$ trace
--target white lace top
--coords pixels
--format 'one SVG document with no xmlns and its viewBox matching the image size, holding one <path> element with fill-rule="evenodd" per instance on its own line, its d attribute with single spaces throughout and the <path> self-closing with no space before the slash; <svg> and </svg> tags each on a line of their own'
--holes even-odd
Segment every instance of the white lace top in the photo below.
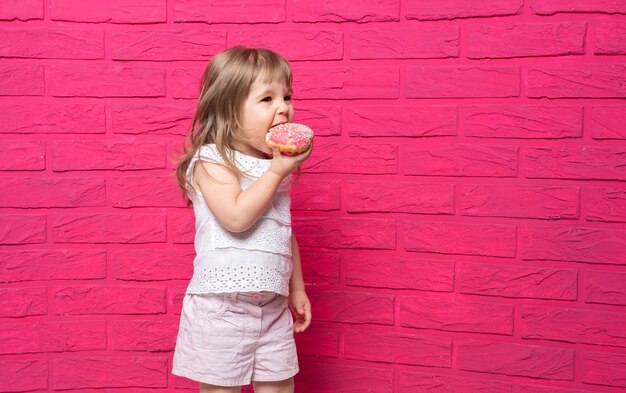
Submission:
<svg viewBox="0 0 626 393">
<path fill-rule="evenodd" d="M 221 226 L 207 205 L 201 192 L 197 190 L 192 199 L 195 216 L 196 231 L 194 244 L 196 253 L 193 276 L 185 293 L 211 293 L 255 291 L 269 291 L 289 295 L 289 281 L 293 267 L 291 257 L 291 223 L 289 190 L 292 176 L 288 176 L 281 183 L 270 205 L 251 228 L 241 233 L 230 232 Z M 234 151 L 232 159 L 237 167 L 246 174 L 240 177 L 240 184 L 243 191 L 269 169 L 272 160 L 257 158 Z M 198 159 L 212 163 L 225 163 L 214 144 L 206 144 L 199 149 L 192 159 L 186 173 L 188 183 L 193 185 L 193 172 Z"/>
</svg>

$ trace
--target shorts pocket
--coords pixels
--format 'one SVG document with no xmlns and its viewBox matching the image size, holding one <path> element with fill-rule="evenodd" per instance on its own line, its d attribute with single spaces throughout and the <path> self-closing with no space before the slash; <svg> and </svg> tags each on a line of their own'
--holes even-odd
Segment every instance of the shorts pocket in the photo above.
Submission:
<svg viewBox="0 0 626 393">
<path fill-rule="evenodd" d="M 289 340 L 293 339 L 294 334 L 293 329 L 293 317 L 289 307 L 285 307 L 276 325 L 276 336 L 284 340 Z"/>
<path fill-rule="evenodd" d="M 190 319 L 190 330 L 188 338 L 188 344 L 193 348 L 213 351 L 234 349 L 240 345 L 242 341 L 244 332 L 237 320 L 238 314 L 229 312 L 229 307 L 230 303 L 226 297 L 221 295 L 202 295 L 193 306 L 194 314 Z"/>
<path fill-rule="evenodd" d="M 225 294 L 195 294 L 191 299 L 192 304 L 191 306 L 193 317 L 202 318 L 204 319 L 211 318 L 222 315 L 228 307 L 229 303 Z"/>
</svg>

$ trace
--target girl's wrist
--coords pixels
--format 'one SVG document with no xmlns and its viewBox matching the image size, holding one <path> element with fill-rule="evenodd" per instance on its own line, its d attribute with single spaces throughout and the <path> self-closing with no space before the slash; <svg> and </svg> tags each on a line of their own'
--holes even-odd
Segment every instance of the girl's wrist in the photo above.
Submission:
<svg viewBox="0 0 626 393">
<path fill-rule="evenodd" d="M 287 175 L 288 174 L 283 175 L 271 167 L 270 167 L 268 171 L 265 173 L 269 173 L 271 177 L 272 176 L 275 177 L 280 183 Z"/>
</svg>

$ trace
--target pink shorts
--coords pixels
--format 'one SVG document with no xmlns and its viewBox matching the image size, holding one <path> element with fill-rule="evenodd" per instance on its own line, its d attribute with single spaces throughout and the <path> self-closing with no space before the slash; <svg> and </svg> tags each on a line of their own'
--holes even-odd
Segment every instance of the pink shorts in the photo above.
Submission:
<svg viewBox="0 0 626 393">
<path fill-rule="evenodd" d="M 173 361 L 173 374 L 204 383 L 221 386 L 237 386 L 246 385 L 253 381 L 281 381 L 294 376 L 299 370 L 295 344 L 293 336 L 293 320 L 287 304 L 287 297 L 271 292 L 250 293 L 186 294 L 184 298 L 179 329 Z"/>
</svg>

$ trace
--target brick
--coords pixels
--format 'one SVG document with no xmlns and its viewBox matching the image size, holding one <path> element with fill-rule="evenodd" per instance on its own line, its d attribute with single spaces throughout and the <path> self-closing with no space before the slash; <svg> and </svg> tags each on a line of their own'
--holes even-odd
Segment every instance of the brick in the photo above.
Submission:
<svg viewBox="0 0 626 393">
<path fill-rule="evenodd" d="M 520 96 L 520 66 L 407 66 L 406 74 L 405 97 L 410 98 L 449 98 L 516 97 Z"/>
<path fill-rule="evenodd" d="M 182 98 L 193 99 L 198 97 L 200 89 L 200 81 L 203 71 L 202 69 L 174 69 L 169 72 L 171 73 L 172 97 L 176 99 Z"/>
<path fill-rule="evenodd" d="M 529 178 L 542 178 L 598 180 L 626 180 L 626 157 L 623 153 L 625 149 L 615 146 L 591 147 L 581 146 L 583 147 L 526 147 L 526 158 L 527 162 L 525 176 Z"/>
<path fill-rule="evenodd" d="M 459 301 L 449 298 L 439 298 L 422 296 L 416 297 L 403 296 L 398 299 L 400 305 L 398 318 L 401 326 L 414 328 L 477 333 L 487 333 L 507 335 L 513 335 L 513 306 L 502 304 L 479 303 L 464 301 Z"/>
<path fill-rule="evenodd" d="M 160 356 L 137 356 L 129 357 L 97 356 L 93 355 L 88 357 L 67 357 L 54 359 L 52 377 L 52 382 L 54 390 L 73 389 L 98 388 L 154 387 L 163 388 L 167 386 L 167 358 Z M 78 374 L 76 370 L 82 371 Z"/>
<path fill-rule="evenodd" d="M 298 237 L 299 246 L 323 247 L 337 249 L 345 248 L 368 249 L 395 249 L 396 243 L 396 224 L 394 220 L 326 217 L 311 217 L 304 219 L 294 219 L 294 227 Z"/>
<path fill-rule="evenodd" d="M 435 260 L 366 255 L 351 255 L 343 257 L 343 265 L 345 273 L 345 281 L 347 285 L 380 288 L 385 288 L 419 290 L 445 292 L 452 292 L 454 281 L 454 263 L 450 261 L 439 261 Z"/>
<path fill-rule="evenodd" d="M 309 106 L 304 101 L 303 103 L 297 102 L 297 108 L 294 121 L 300 123 L 306 124 L 314 130 L 316 136 L 330 136 L 341 135 L 341 129 L 342 107 L 335 105 L 327 105 L 317 104 Z M 295 97 L 296 101 L 299 97 Z"/>
<path fill-rule="evenodd" d="M 577 98 L 581 97 L 588 98 L 626 98 L 626 64 L 561 64 L 556 66 L 529 67 L 527 73 L 527 96 L 533 98 Z"/>
<path fill-rule="evenodd" d="M 302 210 L 309 211 L 314 210 L 331 211 L 340 209 L 341 197 L 339 182 L 319 181 L 311 181 L 307 179 L 300 178 L 292 187 L 291 192 L 291 210 Z"/>
<path fill-rule="evenodd" d="M 166 169 L 172 173 L 172 178 L 176 185 L 177 183 L 177 178 L 175 173 L 177 166 L 184 154 L 183 153 L 182 144 L 172 141 L 168 141 L 166 147 Z"/>
<path fill-rule="evenodd" d="M 393 296 L 359 292 L 344 292 L 324 291 L 322 292 L 309 292 L 308 295 L 311 301 L 316 320 L 354 324 L 372 324 L 393 325 L 394 321 L 394 298 Z"/>
<path fill-rule="evenodd" d="M 53 178 L 11 177 L 2 179 L 6 190 L 12 190 L 8 193 L 0 194 L 0 206 L 6 207 L 31 208 L 70 207 L 104 206 L 106 202 L 105 193 L 105 180 L 101 178 Z M 29 197 L 24 198 L 25 194 Z"/>
<path fill-rule="evenodd" d="M 359 30 L 350 32 L 350 59 L 378 59 L 382 58 L 399 59 L 422 58 L 442 58 L 459 57 L 459 28 L 455 26 L 422 26 L 409 28 L 388 28 L 380 30 Z"/>
<path fill-rule="evenodd" d="M 0 288 L 0 299 L 3 299 L 0 303 L 0 318 L 20 318 L 30 316 L 45 315 L 47 312 L 47 289 L 39 287 L 22 288 Z"/>
<path fill-rule="evenodd" d="M 586 193 L 584 203 L 588 208 L 586 210 L 586 219 L 589 221 L 616 222 L 626 222 L 626 189 L 613 187 L 605 188 L 589 188 Z"/>
<path fill-rule="evenodd" d="M 161 142 L 152 142 L 101 140 L 65 140 L 53 142 L 52 166 L 54 171 L 83 170 L 125 170 L 156 169 L 165 168 L 165 144 Z"/>
<path fill-rule="evenodd" d="M 466 184 L 460 184 L 459 189 L 459 203 L 461 215 L 468 216 L 499 217 L 531 218 L 551 220 L 558 219 L 579 219 L 579 197 L 580 191 L 578 187 L 539 186 L 525 185 Z"/>
<path fill-rule="evenodd" d="M 58 249 L 24 250 L 0 250 L 0 282 L 40 281 L 59 280 L 102 279 L 106 278 L 106 250 L 98 249 Z"/>
<path fill-rule="evenodd" d="M 112 179 L 111 184 L 111 196 L 112 206 L 118 208 L 145 207 L 151 206 L 158 207 L 185 207 L 185 203 L 181 191 L 177 185 L 177 181 L 172 175 L 156 176 L 147 176 L 137 176 L 117 177 Z"/>
<path fill-rule="evenodd" d="M 220 0 L 208 2 L 201 0 L 176 0 L 173 4 L 173 17 L 175 22 L 195 22 L 218 23 L 274 23 L 285 22 L 286 17 L 285 0 L 265 0 L 261 1 L 247 0 L 233 2 L 226 0 Z"/>
<path fill-rule="evenodd" d="M 217 53 L 226 47 L 226 32 L 222 31 L 191 29 L 177 30 L 133 30 L 113 31 L 110 36 L 111 56 L 112 60 L 138 60 L 161 61 L 188 60 L 209 60 Z"/>
<path fill-rule="evenodd" d="M 38 19 L 43 20 L 44 10 L 43 0 L 13 0 L 11 1 L 3 1 L 0 5 L 0 20 L 15 20 L 24 21 Z"/>
<path fill-rule="evenodd" d="M 44 67 L 37 65 L 0 65 L 0 96 L 42 96 L 44 93 Z"/>
<path fill-rule="evenodd" d="M 95 30 L 66 28 L 61 29 L 41 28 L 32 28 L 25 29 L 0 30 L 0 57 L 51 59 L 104 59 L 104 32 Z"/>
<path fill-rule="evenodd" d="M 549 56 L 580 55 L 584 54 L 584 42 L 586 30 L 586 23 L 578 22 L 556 22 L 554 23 L 491 23 L 487 25 L 470 25 L 466 27 L 466 54 L 468 58 L 475 59 Z"/>
<path fill-rule="evenodd" d="M 521 14 L 523 9 L 523 0 L 504 0 L 492 3 L 488 2 L 468 2 L 461 0 L 443 0 L 435 2 L 426 2 L 418 0 L 407 0 L 404 12 L 407 19 L 428 20 L 438 20 L 477 17 L 484 17 L 507 16 Z"/>
<path fill-rule="evenodd" d="M 72 287 L 61 287 L 55 290 L 53 295 L 54 307 L 54 315 L 106 314 L 160 314 L 166 312 L 165 294 L 162 288 L 131 286 L 74 286 Z"/>
<path fill-rule="evenodd" d="M 99 214 L 62 214 L 54 215 L 52 219 L 52 236 L 55 242 L 60 243 L 140 243 L 165 242 L 165 214 L 113 214 L 101 213 Z"/>
<path fill-rule="evenodd" d="M 304 332 L 295 335 L 296 344 L 298 353 L 302 355 L 309 355 L 321 357 L 321 356 L 338 358 L 339 354 L 340 343 L 339 338 L 339 330 L 337 327 L 325 325 L 321 325 L 316 323 L 315 326 L 311 326 Z"/>
<path fill-rule="evenodd" d="M 584 289 L 583 298 L 586 303 L 594 303 L 620 305 L 626 305 L 626 272 L 588 271 L 584 273 Z"/>
<path fill-rule="evenodd" d="M 173 243 L 186 244 L 191 244 L 194 242 L 195 232 L 195 221 L 193 211 L 187 210 L 182 213 L 168 213 L 167 220 L 168 240 Z"/>
<path fill-rule="evenodd" d="M 556 307 L 543 307 L 521 306 L 521 321 L 519 328 L 521 337 L 529 339 L 542 339 L 596 345 L 626 347 L 626 327 L 624 323 L 624 313 L 608 312 Z"/>
<path fill-rule="evenodd" d="M 121 321 L 112 321 L 112 337 L 111 346 L 113 350 L 130 351 L 173 351 L 176 343 L 177 332 L 179 327 L 178 320 L 125 320 Z"/>
<path fill-rule="evenodd" d="M 294 82 L 295 96 L 299 99 L 355 99 L 378 98 L 382 99 L 397 98 L 399 93 L 399 72 L 398 67 L 366 67 L 362 66 L 340 67 L 297 68 L 294 71 Z"/>
<path fill-rule="evenodd" d="M 389 212 L 431 214 L 454 214 L 454 184 L 420 184 L 405 182 L 379 182 L 351 182 L 344 185 L 346 200 L 346 211 L 351 212 Z"/>
<path fill-rule="evenodd" d="M 594 55 L 626 55 L 626 23 L 607 21 L 603 21 L 594 27 L 595 46 Z"/>
<path fill-rule="evenodd" d="M 448 375 L 438 375 L 431 373 L 426 374 L 402 371 L 399 374 L 399 388 L 398 393 L 465 393 L 469 392 L 492 393 L 512 393 L 512 384 L 501 380 L 495 381 L 487 381 L 479 379 L 461 378 Z"/>
<path fill-rule="evenodd" d="M 0 390 L 6 392 L 11 392 L 26 391 L 48 389 L 48 381 L 49 367 L 47 359 L 8 359 L 4 360 L 0 360 Z"/>
<path fill-rule="evenodd" d="M 303 165 L 304 172 L 323 173 L 329 172 L 336 173 L 369 174 L 393 174 L 397 173 L 397 146 L 389 144 L 367 144 L 319 143 L 311 156 Z"/>
<path fill-rule="evenodd" d="M 193 272 L 193 262 L 196 252 L 192 249 L 151 249 L 135 249 L 111 250 L 111 262 L 113 278 L 117 280 L 142 281 L 173 280 L 189 280 Z"/>
<path fill-rule="evenodd" d="M 69 104 L 47 103 L 43 105 L 39 103 L 5 103 L 0 105 L 0 119 L 2 126 L 0 133 L 31 134 L 105 134 L 105 107 L 101 104 L 79 104 L 75 103 Z"/>
<path fill-rule="evenodd" d="M 110 66 L 88 66 L 74 67 L 67 66 L 61 67 L 51 66 L 47 69 L 46 77 L 49 81 L 49 90 L 51 95 L 56 97 L 165 97 L 165 72 L 160 69 L 132 66 L 116 65 Z M 100 83 L 92 83 L 97 79 Z M 81 9 L 85 7 L 77 7 Z"/>
<path fill-rule="evenodd" d="M 522 227 L 520 241 L 520 256 L 525 260 L 542 259 L 577 262 L 616 264 L 626 264 L 626 231 L 596 228 L 572 227 L 556 226 L 558 227 Z"/>
<path fill-rule="evenodd" d="M 130 3 L 124 0 L 112 0 L 103 2 L 99 2 L 89 7 L 83 7 L 84 4 L 79 0 L 55 0 L 50 7 L 50 19 L 55 20 L 78 22 L 109 23 L 157 23 L 166 22 L 166 0 L 137 0 Z"/>
<path fill-rule="evenodd" d="M 514 376 L 523 376 L 540 379 L 561 380 L 573 381 L 574 377 L 574 351 L 560 348 L 486 341 L 464 339 L 458 341 L 458 369 L 463 370 Z M 485 359 L 489 359 L 488 363 Z"/>
<path fill-rule="evenodd" d="M 182 136 L 186 135 L 192 120 L 194 108 L 190 103 L 182 103 L 172 102 L 166 105 L 119 103 L 115 103 L 111 104 L 112 131 L 117 134 L 152 135 L 177 135 Z"/>
<path fill-rule="evenodd" d="M 405 364 L 434 367 L 452 367 L 452 340 L 449 338 L 410 334 L 399 332 L 393 332 L 369 330 L 358 330 L 350 329 L 343 332 L 345 358 L 350 359 L 397 364 Z"/>
<path fill-rule="evenodd" d="M 532 105 L 468 105 L 459 107 L 459 120 L 461 133 L 466 136 L 485 138 L 536 138 L 547 139 L 578 138 L 582 137 L 583 129 L 583 106 L 554 106 Z"/>
<path fill-rule="evenodd" d="M 187 287 L 178 286 L 176 287 L 172 287 L 168 288 L 167 293 L 168 313 L 176 315 L 181 315 L 182 303 Z"/>
<path fill-rule="evenodd" d="M 516 387 L 515 393 L 590 393 L 590 390 L 584 390 L 563 388 L 554 386 L 549 386 L 527 385 L 521 385 Z"/>
<path fill-rule="evenodd" d="M 429 105 L 411 106 L 394 104 L 396 105 L 385 105 L 351 106 L 344 111 L 344 127 L 350 136 L 365 137 L 394 137 L 453 136 L 457 135 L 457 107 L 452 105 Z"/>
<path fill-rule="evenodd" d="M 105 350 L 107 341 L 107 328 L 105 322 L 84 322 L 51 322 L 33 323 L 3 324 L 3 328 L 0 332 L 0 354 L 15 354 L 49 352 L 67 352 L 93 350 Z"/>
<path fill-rule="evenodd" d="M 300 366 L 300 371 L 295 377 L 295 383 L 298 387 L 298 393 L 341 393 L 364 392 L 389 393 L 393 393 L 393 370 L 387 369 L 359 367 L 332 363 L 321 363 L 319 360 L 311 361 L 305 359 Z"/>
<path fill-rule="evenodd" d="M 400 0 L 391 0 L 382 2 L 377 0 L 360 0 L 352 1 L 344 0 L 313 3 L 303 0 L 294 0 L 293 9 L 293 21 L 298 22 L 358 22 L 356 23 L 399 21 Z"/>
<path fill-rule="evenodd" d="M 479 255 L 501 257 L 514 257 L 516 253 L 516 227 L 509 225 L 470 224 L 446 222 L 405 222 L 402 227 L 402 241 L 407 251 L 427 252 L 451 254 Z"/>
<path fill-rule="evenodd" d="M 46 168 L 46 146 L 45 142 L 37 141 L 4 141 L 0 146 L 0 171 L 13 170 L 42 170 Z"/>
<path fill-rule="evenodd" d="M 277 51 L 283 56 L 290 61 L 304 61 L 341 60 L 343 57 L 343 47 L 344 43 L 343 32 L 336 30 L 272 30 L 261 29 L 257 30 L 242 30 L 229 32 L 228 39 L 228 47 L 239 45 L 268 48 Z M 290 42 L 288 46 L 283 45 L 286 42 Z"/>
<path fill-rule="evenodd" d="M 170 385 L 176 389 L 181 389 L 198 390 L 199 385 L 197 381 L 195 381 L 182 377 L 177 376 L 172 374 L 170 377 Z M 242 387 L 241 393 L 254 393 L 250 389 L 247 390 Z M 145 392 L 148 393 L 159 393 L 154 391 L 152 392 Z"/>
<path fill-rule="evenodd" d="M 558 0 L 531 0 L 529 3 L 532 13 L 540 15 L 552 15 L 563 12 L 574 12 L 578 13 L 582 12 L 589 13 L 593 13 L 626 14 L 626 5 L 619 1 L 607 0 L 581 1 L 573 3 L 564 3 Z"/>
<path fill-rule="evenodd" d="M 592 352 L 584 351 L 582 357 L 582 368 L 581 373 L 583 382 L 589 384 L 611 386 L 622 387 L 626 387 L 626 381 L 623 376 L 626 375 L 626 355 L 617 353 Z"/>
<path fill-rule="evenodd" d="M 593 139 L 626 139 L 626 129 L 622 126 L 626 120 L 626 106 L 593 106 L 591 110 L 591 115 L 590 134 Z"/>
<path fill-rule="evenodd" d="M 457 266 L 457 289 L 462 293 L 490 296 L 498 296 L 512 298 L 531 298 L 544 299 L 577 300 L 577 271 L 573 269 L 566 269 L 484 264 L 463 264 Z"/>
<path fill-rule="evenodd" d="M 307 250 L 300 250 L 301 260 L 301 265 L 306 286 L 314 286 L 323 285 L 338 286 L 340 278 L 339 270 L 340 262 L 340 256 L 333 254 L 329 254 L 311 253 Z"/>
<path fill-rule="evenodd" d="M 46 215 L 30 215 L 8 214 L 3 214 L 2 220 L 3 222 L 0 228 L 0 244 L 4 245 L 19 244 L 38 244 L 46 242 Z"/>
</svg>

